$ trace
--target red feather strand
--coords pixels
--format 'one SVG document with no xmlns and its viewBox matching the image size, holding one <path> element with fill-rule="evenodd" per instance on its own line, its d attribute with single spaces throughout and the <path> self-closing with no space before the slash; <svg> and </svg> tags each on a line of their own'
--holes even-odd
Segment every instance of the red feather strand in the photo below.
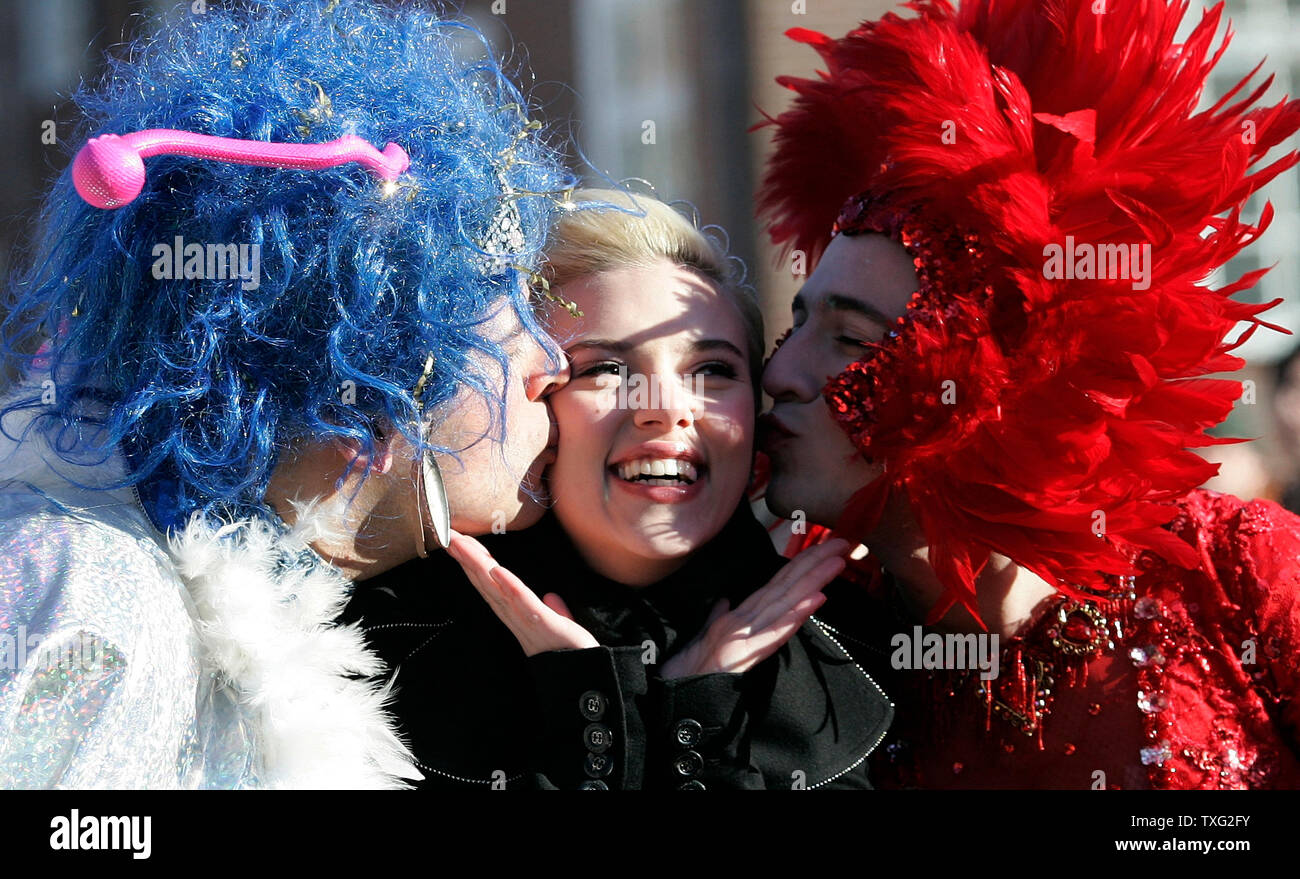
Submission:
<svg viewBox="0 0 1300 879">
<path fill-rule="evenodd" d="M 1253 226 L 1239 218 L 1247 198 L 1300 159 L 1295 152 L 1255 170 L 1268 150 L 1300 128 L 1300 101 L 1257 108 L 1268 81 L 1235 102 L 1258 67 L 1206 111 L 1195 111 L 1207 77 L 1227 48 L 1230 32 L 1215 46 L 1223 4 L 1207 11 L 1182 45 L 1173 42 L 1188 2 L 1117 3 L 1096 14 L 1093 0 L 983 0 L 961 4 L 914 0 L 914 19 L 888 14 L 836 40 L 803 28 L 787 34 L 819 52 L 827 71 L 816 79 L 780 78 L 796 94 L 791 108 L 760 125 L 773 129 L 774 150 L 758 200 L 774 243 L 817 259 L 834 233 L 882 232 L 903 244 L 915 258 L 921 284 L 898 331 L 827 384 L 823 392 L 833 414 L 865 457 L 885 464 L 885 474 L 856 494 L 842 517 L 839 532 L 859 538 L 876 526 L 891 495 L 903 491 L 929 541 L 932 564 L 946 591 L 929 616 L 934 621 L 956 603 L 978 616 L 974 585 L 991 552 L 1004 554 L 1077 597 L 1107 574 L 1128 574 L 1137 551 L 1153 551 L 1181 566 L 1196 566 L 1196 552 L 1164 530 L 1178 499 L 1218 470 L 1186 449 L 1223 442 L 1204 433 L 1227 417 L 1242 388 L 1238 382 L 1198 377 L 1243 366 L 1231 352 L 1260 327 L 1281 330 L 1258 317 L 1271 306 L 1232 301 L 1267 270 L 1253 271 L 1216 291 L 1201 283 L 1268 228 L 1271 204 Z M 1151 246 L 1150 286 L 1139 291 L 1130 280 L 1069 280 L 1045 277 L 1044 247 L 1079 242 Z M 939 401 L 946 380 L 958 382 L 956 405 Z M 943 143 L 944 125 L 955 126 L 957 143 Z M 1239 339 L 1229 338 L 1243 320 L 1250 325 Z"/>
</svg>

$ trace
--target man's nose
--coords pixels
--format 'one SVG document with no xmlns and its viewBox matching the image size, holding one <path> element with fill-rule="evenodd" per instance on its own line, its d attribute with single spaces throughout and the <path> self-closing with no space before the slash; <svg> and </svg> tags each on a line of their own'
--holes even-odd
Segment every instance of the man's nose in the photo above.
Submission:
<svg viewBox="0 0 1300 879">
<path fill-rule="evenodd" d="M 821 386 L 814 387 L 806 367 L 808 358 L 800 356 L 804 341 L 799 329 L 791 331 L 771 356 L 763 372 L 762 385 L 764 392 L 775 400 L 806 401 L 817 395 Z"/>
<path fill-rule="evenodd" d="M 529 400 L 536 401 L 544 398 L 565 386 L 571 378 L 570 369 L 567 356 L 556 347 L 549 353 L 543 349 L 539 356 L 539 363 L 527 380 L 527 395 Z"/>
</svg>

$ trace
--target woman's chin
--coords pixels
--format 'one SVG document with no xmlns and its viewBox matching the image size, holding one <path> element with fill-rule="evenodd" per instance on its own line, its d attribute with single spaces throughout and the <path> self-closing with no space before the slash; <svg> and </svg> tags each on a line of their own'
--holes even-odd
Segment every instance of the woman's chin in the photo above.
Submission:
<svg viewBox="0 0 1300 879">
<path fill-rule="evenodd" d="M 640 557 L 661 561 L 686 558 L 703 548 L 721 532 L 722 523 L 710 523 L 697 521 L 692 518 L 658 515 L 649 515 L 627 522 L 623 530 L 627 550 Z"/>
<path fill-rule="evenodd" d="M 641 545 L 638 555 L 661 560 L 688 556 L 704 547 L 722 531 L 739 500 L 721 501 L 715 487 L 706 483 L 684 503 L 676 496 L 669 502 L 657 502 L 640 492 L 616 492 L 608 509 L 610 520 L 619 522 L 626 541 Z M 660 489 L 674 493 L 677 489 Z"/>
</svg>

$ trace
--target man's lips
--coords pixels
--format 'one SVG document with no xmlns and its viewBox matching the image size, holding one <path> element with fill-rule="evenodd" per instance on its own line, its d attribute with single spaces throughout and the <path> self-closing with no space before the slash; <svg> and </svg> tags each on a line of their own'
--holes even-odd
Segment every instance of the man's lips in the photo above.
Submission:
<svg viewBox="0 0 1300 879">
<path fill-rule="evenodd" d="M 774 412 L 768 412 L 760 416 L 758 420 L 758 439 L 760 447 L 766 447 L 772 443 L 791 437 L 797 436 L 797 433 L 793 430 Z"/>
</svg>

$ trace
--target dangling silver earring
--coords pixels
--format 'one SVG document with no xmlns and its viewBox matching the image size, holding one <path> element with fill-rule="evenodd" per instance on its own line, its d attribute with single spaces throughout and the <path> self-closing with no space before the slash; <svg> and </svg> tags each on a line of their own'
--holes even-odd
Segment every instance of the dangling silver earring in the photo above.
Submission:
<svg viewBox="0 0 1300 879">
<path fill-rule="evenodd" d="M 419 524 L 419 536 L 417 542 L 417 552 L 421 558 L 426 558 L 428 554 L 422 515 L 422 508 L 426 503 L 431 515 L 431 525 L 438 548 L 445 549 L 450 543 L 450 508 L 442 476 L 431 449 L 423 453 L 420 467 L 416 474 L 417 504 L 417 520 Z M 423 398 L 424 389 L 434 370 L 435 359 L 432 353 L 427 357 L 423 372 L 413 392 L 413 396 L 421 423 L 424 415 Z"/>
<path fill-rule="evenodd" d="M 439 548 L 446 548 L 450 541 L 450 509 L 442 476 L 432 451 L 426 451 L 423 456 L 421 468 L 424 497 L 431 515 L 432 529 Z"/>
</svg>

